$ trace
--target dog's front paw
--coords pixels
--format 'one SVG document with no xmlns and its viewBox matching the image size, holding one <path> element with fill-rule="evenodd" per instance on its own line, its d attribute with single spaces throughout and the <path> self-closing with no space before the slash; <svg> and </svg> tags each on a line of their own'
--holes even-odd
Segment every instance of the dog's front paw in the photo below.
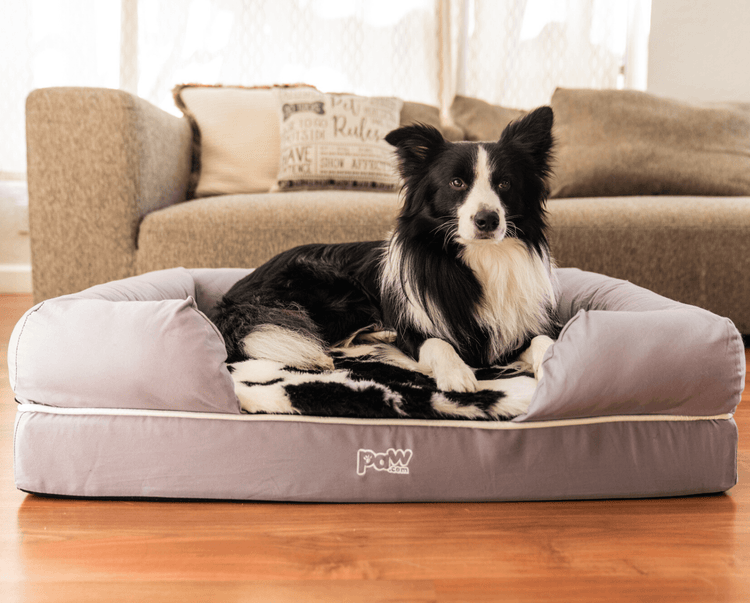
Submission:
<svg viewBox="0 0 750 603">
<path fill-rule="evenodd" d="M 478 391 L 478 383 L 473 371 L 459 356 L 451 344 L 441 339 L 433 338 L 426 340 L 422 345 L 419 352 L 419 363 L 427 373 L 432 375 L 436 382 L 438 389 L 445 391 L 468 392 Z"/>
<path fill-rule="evenodd" d="M 443 391 L 466 392 L 474 392 L 478 390 L 479 385 L 473 371 L 465 363 L 462 367 L 455 367 L 455 369 L 434 375 L 437 387 Z"/>
</svg>

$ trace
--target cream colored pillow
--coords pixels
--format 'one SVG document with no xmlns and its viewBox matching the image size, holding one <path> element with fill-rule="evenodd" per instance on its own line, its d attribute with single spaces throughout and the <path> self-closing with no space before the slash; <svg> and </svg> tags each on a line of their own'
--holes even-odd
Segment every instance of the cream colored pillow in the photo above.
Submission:
<svg viewBox="0 0 750 603">
<path fill-rule="evenodd" d="M 364 97 L 347 94 L 325 94 L 310 88 L 275 89 L 281 126 L 281 147 L 278 177 L 278 190 L 333 188 L 342 189 L 395 190 L 399 183 L 393 149 L 384 139 L 388 133 L 399 126 L 402 103 L 400 99 L 388 97 Z"/>
<path fill-rule="evenodd" d="M 276 183 L 279 164 L 280 146 L 278 103 L 273 87 L 257 87 L 180 85 L 172 91 L 176 104 L 191 121 L 194 137 L 192 195 L 190 190 L 187 198 L 226 194 L 268 192 Z"/>
<path fill-rule="evenodd" d="M 277 188 L 281 148 L 279 100 L 275 90 L 281 89 L 298 88 L 314 91 L 315 87 L 303 85 L 255 87 L 185 84 L 174 87 L 173 94 L 176 104 L 190 121 L 193 132 L 193 165 L 188 198 L 225 194 L 265 192 Z M 440 124 L 438 108 L 418 103 L 405 102 L 402 108 L 399 122 L 393 128 L 418 121 L 438 127 L 451 140 L 460 139 L 462 134 L 458 129 Z M 387 99 L 392 103 L 398 99 Z"/>
</svg>

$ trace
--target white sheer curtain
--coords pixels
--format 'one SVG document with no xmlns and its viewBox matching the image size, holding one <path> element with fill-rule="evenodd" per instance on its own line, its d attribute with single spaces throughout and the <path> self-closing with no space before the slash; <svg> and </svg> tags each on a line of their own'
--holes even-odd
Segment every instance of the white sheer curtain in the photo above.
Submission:
<svg viewBox="0 0 750 603">
<path fill-rule="evenodd" d="M 556 86 L 587 88 L 645 88 L 645 62 L 647 48 L 650 0 L 519 0 L 500 2 L 481 0 L 466 0 L 463 4 L 465 9 L 454 22 L 459 23 L 460 31 L 454 42 L 456 58 L 454 70 L 456 92 L 511 107 L 528 108 L 548 102 Z"/>
<path fill-rule="evenodd" d="M 176 114 L 170 91 L 175 84 L 188 82 L 254 85 L 275 83 L 306 82 L 324 90 L 396 96 L 447 108 L 455 92 L 518 108 L 527 108 L 547 102 L 556 86 L 645 88 L 645 66 L 650 0 L 74 0 L 3 0 L 0 8 L 0 178 L 23 178 L 25 170 L 24 101 L 31 89 L 48 86 L 97 86 L 127 89 Z"/>
</svg>

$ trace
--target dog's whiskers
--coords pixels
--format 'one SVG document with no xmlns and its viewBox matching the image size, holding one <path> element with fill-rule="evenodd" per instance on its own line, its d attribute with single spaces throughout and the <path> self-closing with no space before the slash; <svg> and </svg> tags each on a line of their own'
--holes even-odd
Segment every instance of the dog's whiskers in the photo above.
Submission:
<svg viewBox="0 0 750 603">
<path fill-rule="evenodd" d="M 511 220 L 521 217 L 521 216 L 516 215 L 506 217 L 506 227 L 508 232 L 511 236 L 515 238 L 519 238 L 519 234 L 524 235 L 524 231 L 520 228 Z"/>
<path fill-rule="evenodd" d="M 441 224 L 433 229 L 432 232 L 435 234 L 440 234 L 442 230 L 445 235 L 444 239 L 443 246 L 444 250 L 447 247 L 448 241 L 452 240 L 456 235 L 458 231 L 458 227 L 457 220 L 453 219 Z"/>
</svg>

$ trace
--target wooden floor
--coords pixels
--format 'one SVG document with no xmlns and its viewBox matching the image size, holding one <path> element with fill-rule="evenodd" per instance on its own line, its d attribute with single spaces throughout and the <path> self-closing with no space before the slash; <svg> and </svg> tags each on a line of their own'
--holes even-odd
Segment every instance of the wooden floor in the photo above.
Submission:
<svg viewBox="0 0 750 603">
<path fill-rule="evenodd" d="M 746 388 L 736 419 L 740 431 L 739 484 L 726 494 L 675 499 L 544 503 L 353 505 L 91 501 L 41 498 L 16 491 L 13 479 L 12 446 L 15 405 L 7 377 L 6 349 L 12 327 L 31 302 L 29 296 L 0 296 L 0 602 L 39 602 L 195 601 L 306 602 L 331 601 L 473 602 L 506 601 L 552 602 L 625 601 L 663 602 L 750 601 L 750 388 Z"/>
</svg>

